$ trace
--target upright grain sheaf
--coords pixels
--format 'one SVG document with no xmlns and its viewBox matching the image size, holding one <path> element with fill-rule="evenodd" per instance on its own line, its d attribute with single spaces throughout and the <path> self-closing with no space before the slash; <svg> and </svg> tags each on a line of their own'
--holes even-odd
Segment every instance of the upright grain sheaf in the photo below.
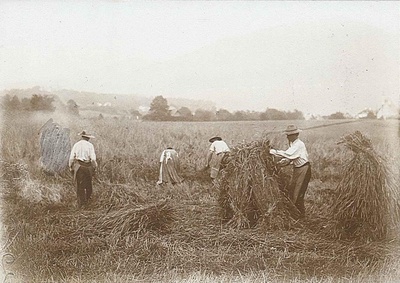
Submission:
<svg viewBox="0 0 400 283">
<path fill-rule="evenodd" d="M 54 174 L 55 173 L 59 173 L 67 168 L 68 164 L 69 155 L 71 151 L 70 130 L 61 126 L 53 121 L 53 119 L 49 119 L 42 127 L 39 132 L 40 152 L 41 156 L 39 162 L 41 167 L 45 172 Z"/>
</svg>

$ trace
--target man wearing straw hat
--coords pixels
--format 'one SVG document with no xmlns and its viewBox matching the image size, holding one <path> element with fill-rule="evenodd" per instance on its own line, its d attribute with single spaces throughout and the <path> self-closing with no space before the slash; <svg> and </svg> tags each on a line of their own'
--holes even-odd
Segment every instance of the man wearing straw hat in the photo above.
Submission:
<svg viewBox="0 0 400 283">
<path fill-rule="evenodd" d="M 304 143 L 298 138 L 300 131 L 295 125 L 288 125 L 284 132 L 286 135 L 289 142 L 289 148 L 285 151 L 281 150 L 271 149 L 270 153 L 277 156 L 283 157 L 279 164 L 285 166 L 289 164 L 293 164 L 293 174 L 288 189 L 289 197 L 298 209 L 300 213 L 300 217 L 304 218 L 305 215 L 304 198 L 311 176 L 311 166 L 308 157 L 307 150 Z"/>
<path fill-rule="evenodd" d="M 225 141 L 223 141 L 221 137 L 217 136 L 214 137 L 212 137 L 209 141 L 211 144 L 206 158 L 207 160 L 206 168 L 211 168 L 210 172 L 210 176 L 213 181 L 216 177 L 217 177 L 220 170 L 221 164 L 221 162 L 226 155 L 231 151 Z"/>
<path fill-rule="evenodd" d="M 81 140 L 74 144 L 73 148 L 72 148 L 69 160 L 69 169 L 73 172 L 74 176 L 74 181 L 76 182 L 77 194 L 78 207 L 82 207 L 82 206 L 87 204 L 90 199 L 92 192 L 92 180 L 94 172 L 97 167 L 96 156 L 93 144 L 89 142 L 89 138 L 93 138 L 95 137 L 85 131 L 83 131 L 77 135 L 81 135 Z"/>
</svg>

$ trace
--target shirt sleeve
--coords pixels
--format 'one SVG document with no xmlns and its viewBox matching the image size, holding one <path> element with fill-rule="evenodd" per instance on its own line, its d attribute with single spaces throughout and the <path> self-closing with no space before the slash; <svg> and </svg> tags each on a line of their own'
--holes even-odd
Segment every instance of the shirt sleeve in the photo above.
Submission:
<svg viewBox="0 0 400 283">
<path fill-rule="evenodd" d="M 230 152 L 230 150 L 229 146 L 225 143 L 225 152 Z"/>
<path fill-rule="evenodd" d="M 94 147 L 95 146 L 91 145 L 90 150 L 90 156 L 89 156 L 92 161 L 96 161 L 96 156 L 95 152 Z"/>
<path fill-rule="evenodd" d="M 215 146 L 213 142 L 210 146 L 209 150 L 213 152 L 215 152 Z"/>
<path fill-rule="evenodd" d="M 74 159 L 75 157 L 75 144 L 72 148 L 69 159 L 69 167 L 71 167 Z"/>
<path fill-rule="evenodd" d="M 280 150 L 276 150 L 276 154 L 282 156 L 291 160 L 292 160 L 296 159 L 300 157 L 300 144 L 298 143 L 294 143 L 296 144 L 292 144 L 286 151 Z"/>
</svg>

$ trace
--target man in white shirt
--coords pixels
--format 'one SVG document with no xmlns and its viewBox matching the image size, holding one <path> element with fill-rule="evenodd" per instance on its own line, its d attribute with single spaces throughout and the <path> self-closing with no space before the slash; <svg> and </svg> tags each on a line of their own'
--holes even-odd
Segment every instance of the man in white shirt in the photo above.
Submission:
<svg viewBox="0 0 400 283">
<path fill-rule="evenodd" d="M 211 143 L 207 156 L 207 162 L 206 166 L 207 168 L 211 167 L 210 176 L 213 180 L 217 177 L 220 170 L 222 160 L 230 150 L 227 144 L 223 141 L 221 137 L 216 136 L 212 138 L 208 141 Z"/>
<path fill-rule="evenodd" d="M 300 213 L 301 218 L 305 217 L 304 196 L 306 191 L 311 177 L 311 166 L 308 157 L 308 153 L 304 143 L 298 138 L 300 131 L 295 125 L 288 125 L 287 130 L 286 128 L 285 133 L 289 142 L 289 147 L 286 151 L 273 149 L 269 150 L 271 154 L 282 157 L 281 161 L 278 163 L 283 166 L 290 164 L 294 165 L 293 166 L 293 173 L 288 189 L 289 197 L 298 209 Z"/>
<path fill-rule="evenodd" d="M 70 170 L 74 173 L 74 180 L 76 183 L 77 188 L 77 192 L 78 206 L 80 207 L 87 204 L 91 196 L 92 192 L 92 179 L 94 172 L 97 167 L 96 156 L 93 144 L 89 143 L 89 139 L 95 137 L 85 132 L 87 131 L 82 131 L 79 135 L 83 138 L 74 145 L 71 151 L 69 162 L 69 166 Z"/>
</svg>

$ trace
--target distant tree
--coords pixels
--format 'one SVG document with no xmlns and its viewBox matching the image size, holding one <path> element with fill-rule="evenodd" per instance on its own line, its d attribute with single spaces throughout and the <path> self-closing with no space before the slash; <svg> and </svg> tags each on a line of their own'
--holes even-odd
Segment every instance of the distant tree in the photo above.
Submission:
<svg viewBox="0 0 400 283">
<path fill-rule="evenodd" d="M 68 113 L 75 115 L 79 115 L 79 107 L 75 101 L 71 99 L 67 101 L 67 109 Z"/>
<path fill-rule="evenodd" d="M 18 97 L 19 96 L 14 95 L 12 98 L 10 94 L 7 94 L 1 98 L 1 108 L 7 111 L 20 110 L 21 108 L 21 103 Z"/>
<path fill-rule="evenodd" d="M 134 109 L 133 109 L 129 111 L 130 115 L 134 117 L 136 119 L 138 119 L 142 117 L 142 115 L 138 110 Z"/>
<path fill-rule="evenodd" d="M 179 112 L 181 119 L 182 120 L 189 121 L 193 120 L 193 115 L 191 110 L 187 107 L 182 107 L 176 112 Z"/>
<path fill-rule="evenodd" d="M 271 108 L 267 108 L 267 109 L 262 116 L 263 120 L 287 120 L 287 116 L 285 112 L 275 109 Z"/>
<path fill-rule="evenodd" d="M 14 110 L 20 110 L 21 108 L 21 103 L 18 97 L 19 96 L 14 95 L 11 101 L 11 108 Z"/>
<path fill-rule="evenodd" d="M 156 96 L 151 103 L 149 113 L 143 117 L 143 118 L 147 120 L 162 121 L 170 120 L 171 119 L 171 115 L 169 111 L 169 106 L 167 100 L 162 96 Z"/>
<path fill-rule="evenodd" d="M 11 99 L 12 99 L 10 95 L 8 94 L 7 94 L 3 96 L 1 100 L 1 106 L 3 110 L 12 110 L 10 109 L 11 103 Z"/>
<path fill-rule="evenodd" d="M 295 109 L 293 112 L 286 112 L 286 118 L 289 120 L 304 120 L 305 118 L 302 112 L 298 110 Z"/>
<path fill-rule="evenodd" d="M 260 120 L 260 114 L 262 113 L 255 111 L 246 111 L 246 120 L 257 121 L 255 120 Z"/>
<path fill-rule="evenodd" d="M 54 98 L 50 96 L 44 95 L 45 96 L 34 94 L 33 94 L 30 100 L 30 110 L 33 111 L 54 111 L 55 109 L 55 107 L 51 104 L 54 102 Z"/>
<path fill-rule="evenodd" d="M 227 110 L 225 109 L 219 109 L 216 113 L 216 119 L 220 121 L 229 121 L 233 119 L 233 115 Z"/>
<path fill-rule="evenodd" d="M 341 112 L 336 112 L 328 116 L 328 119 L 345 119 L 345 115 Z"/>
<path fill-rule="evenodd" d="M 263 120 L 268 120 L 268 117 L 266 112 L 261 112 L 259 116 L 259 119 L 265 121 Z"/>
<path fill-rule="evenodd" d="M 28 98 L 22 98 L 21 101 L 21 109 L 24 110 L 28 111 L 31 110 L 30 101 L 30 99 Z"/>
<path fill-rule="evenodd" d="M 238 121 L 242 121 L 247 120 L 247 116 L 245 111 L 235 111 L 233 114 L 233 120 Z"/>
<path fill-rule="evenodd" d="M 197 109 L 194 114 L 194 120 L 199 121 L 209 121 L 213 120 L 214 116 L 214 113 L 208 110 L 198 109 Z"/>
<path fill-rule="evenodd" d="M 20 101 L 17 95 L 11 96 L 7 94 L 2 98 L 1 103 L 1 107 L 6 110 L 15 110 L 38 111 L 54 111 L 55 107 L 51 104 L 54 102 L 54 98 L 50 96 L 44 95 L 45 96 L 35 94 L 30 98 L 24 98 Z"/>
<path fill-rule="evenodd" d="M 367 114 L 366 119 L 377 119 L 377 115 L 373 112 L 375 111 L 369 110 L 368 110 Z"/>
</svg>

